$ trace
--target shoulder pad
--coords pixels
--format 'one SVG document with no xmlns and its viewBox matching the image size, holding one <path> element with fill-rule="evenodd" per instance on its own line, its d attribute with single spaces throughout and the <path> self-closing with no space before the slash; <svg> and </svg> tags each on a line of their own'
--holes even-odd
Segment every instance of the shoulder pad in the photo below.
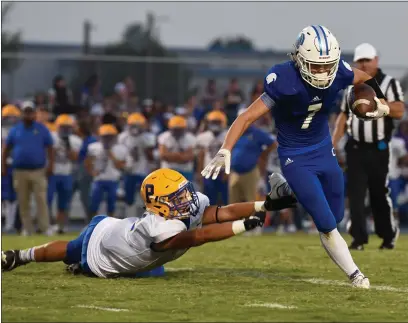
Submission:
<svg viewBox="0 0 408 323">
<path fill-rule="evenodd" d="M 276 65 L 269 70 L 265 78 L 264 82 L 265 90 L 270 89 L 274 91 L 278 95 L 284 95 L 282 96 L 292 95 L 296 94 L 299 90 L 300 77 L 293 62 L 289 61 L 284 63 Z"/>
</svg>

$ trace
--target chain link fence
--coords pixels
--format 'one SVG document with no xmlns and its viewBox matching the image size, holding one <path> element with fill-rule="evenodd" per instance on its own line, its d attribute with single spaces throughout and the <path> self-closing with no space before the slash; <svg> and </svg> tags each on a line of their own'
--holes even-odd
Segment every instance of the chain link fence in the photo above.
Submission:
<svg viewBox="0 0 408 323">
<path fill-rule="evenodd" d="M 64 76 L 72 90 L 75 92 L 79 91 L 87 78 L 95 73 L 99 76 L 102 82 L 102 92 L 108 95 L 114 91 L 115 84 L 130 75 L 136 82 L 137 92 L 141 99 L 146 98 L 158 97 L 164 101 L 175 104 L 181 104 L 192 90 L 203 89 L 208 79 L 216 79 L 218 90 L 225 90 L 230 79 L 237 78 L 244 93 L 249 93 L 256 81 L 263 78 L 267 70 L 273 65 L 288 59 L 282 55 L 252 58 L 238 58 L 218 55 L 202 57 L 144 57 L 100 55 L 87 55 L 67 53 L 7 53 L 2 53 L 2 61 L 15 68 L 8 72 L 2 70 L 2 91 L 11 99 L 20 99 L 34 94 L 39 91 L 46 91 L 51 87 L 54 76 L 59 74 Z M 384 71 L 400 79 L 408 75 L 408 66 L 383 66 Z"/>
</svg>

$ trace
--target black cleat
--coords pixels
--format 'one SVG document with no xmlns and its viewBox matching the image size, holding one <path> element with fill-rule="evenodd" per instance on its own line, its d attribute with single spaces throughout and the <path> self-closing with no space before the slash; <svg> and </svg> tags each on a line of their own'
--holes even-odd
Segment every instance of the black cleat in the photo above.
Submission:
<svg viewBox="0 0 408 323">
<path fill-rule="evenodd" d="M 1 251 L 1 265 L 2 271 L 10 271 L 22 265 L 26 265 L 26 262 L 22 262 L 19 256 L 19 250 L 9 250 L 5 251 Z"/>
<path fill-rule="evenodd" d="M 350 246 L 349 247 L 350 250 L 357 250 L 362 251 L 364 250 L 364 246 L 363 244 L 359 244 L 355 242 L 352 242 Z"/>
<path fill-rule="evenodd" d="M 83 272 L 83 271 L 79 263 L 75 263 L 75 264 L 68 265 L 66 268 L 67 272 L 68 272 L 74 275 L 82 274 Z"/>
<path fill-rule="evenodd" d="M 394 236 L 392 240 L 384 240 L 383 242 L 379 248 L 381 250 L 386 249 L 391 250 L 395 248 L 395 245 L 397 240 L 399 236 L 400 230 L 399 228 L 396 228 Z"/>
</svg>

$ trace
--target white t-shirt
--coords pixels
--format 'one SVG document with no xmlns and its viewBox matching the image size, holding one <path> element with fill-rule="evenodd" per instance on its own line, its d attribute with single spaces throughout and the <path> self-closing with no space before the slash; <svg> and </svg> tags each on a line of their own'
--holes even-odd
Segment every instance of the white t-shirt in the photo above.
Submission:
<svg viewBox="0 0 408 323">
<path fill-rule="evenodd" d="M 402 168 L 398 166 L 398 160 L 402 157 L 407 154 L 407 151 L 405 147 L 405 142 L 402 138 L 393 137 L 390 142 L 390 159 L 389 178 L 392 179 L 396 179 L 400 177 L 402 172 Z"/>
<path fill-rule="evenodd" d="M 197 147 L 200 148 L 204 148 L 205 150 L 204 161 L 204 166 L 208 165 L 212 159 L 218 152 L 222 145 L 227 132 L 227 130 L 223 131 L 216 136 L 214 134 L 212 131 L 209 130 L 204 132 L 197 135 Z"/>
<path fill-rule="evenodd" d="M 145 150 L 150 148 L 154 148 L 156 143 L 156 138 L 154 134 L 149 132 L 145 132 L 137 136 L 130 135 L 128 131 L 125 131 L 120 134 L 118 139 L 118 143 L 126 147 L 129 153 L 127 159 L 126 168 L 130 174 L 136 174 L 145 176 L 151 171 L 151 167 L 145 152 Z"/>
<path fill-rule="evenodd" d="M 95 228 L 92 234 L 88 245 L 87 254 L 87 260 L 89 267 L 93 273 L 99 277 L 108 278 L 130 275 L 135 275 L 135 273 L 147 271 L 153 269 L 178 258 L 184 254 L 188 249 L 178 250 L 170 250 L 162 252 L 155 252 L 150 247 L 152 243 L 159 243 L 176 235 L 181 232 L 201 227 L 203 214 L 209 203 L 208 197 L 201 193 L 197 193 L 199 201 L 199 213 L 194 217 L 190 217 L 190 226 L 188 230 L 186 226 L 182 221 L 176 219 L 170 220 L 166 220 L 162 217 L 147 211 L 142 216 L 123 219 L 107 218 L 101 221 Z"/>
<path fill-rule="evenodd" d="M 121 175 L 121 170 L 117 169 L 114 164 L 112 160 L 108 157 L 107 152 L 103 146 L 101 142 L 96 142 L 89 145 L 87 155 L 94 157 L 94 165 L 95 169 L 99 174 L 93 179 L 96 181 L 101 180 L 118 181 Z M 125 146 L 119 144 L 115 144 L 111 149 L 112 152 L 115 158 L 125 162 L 128 152 Z"/>
<path fill-rule="evenodd" d="M 178 140 L 174 138 L 170 131 L 167 131 L 158 136 L 158 144 L 163 145 L 171 152 L 179 152 L 186 151 L 191 148 L 195 151 L 196 145 L 196 138 L 191 132 L 186 132 L 185 135 Z M 181 163 L 169 162 L 161 160 L 160 168 L 166 168 L 175 169 L 180 171 L 191 172 L 194 170 L 194 162 L 192 161 L 185 163 Z"/>
<path fill-rule="evenodd" d="M 53 132 L 51 134 L 53 139 L 55 152 L 54 173 L 56 175 L 70 175 L 73 173 L 73 169 L 74 163 L 69 159 L 68 154 L 68 150 L 67 150 L 64 142 L 57 133 Z M 71 134 L 68 139 L 72 150 L 76 152 L 80 151 L 82 144 L 82 139 L 75 135 Z"/>
</svg>

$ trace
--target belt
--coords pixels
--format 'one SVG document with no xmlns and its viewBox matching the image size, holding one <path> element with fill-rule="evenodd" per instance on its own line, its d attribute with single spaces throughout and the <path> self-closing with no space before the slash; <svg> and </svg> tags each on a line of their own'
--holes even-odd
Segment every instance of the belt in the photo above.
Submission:
<svg viewBox="0 0 408 323">
<path fill-rule="evenodd" d="M 380 151 L 385 150 L 387 149 L 389 144 L 388 142 L 384 140 L 379 140 L 381 141 L 371 143 L 363 142 L 356 141 L 355 139 L 351 138 L 348 140 L 348 144 L 351 145 L 356 146 L 359 148 L 363 149 L 367 149 L 380 150 Z"/>
</svg>

